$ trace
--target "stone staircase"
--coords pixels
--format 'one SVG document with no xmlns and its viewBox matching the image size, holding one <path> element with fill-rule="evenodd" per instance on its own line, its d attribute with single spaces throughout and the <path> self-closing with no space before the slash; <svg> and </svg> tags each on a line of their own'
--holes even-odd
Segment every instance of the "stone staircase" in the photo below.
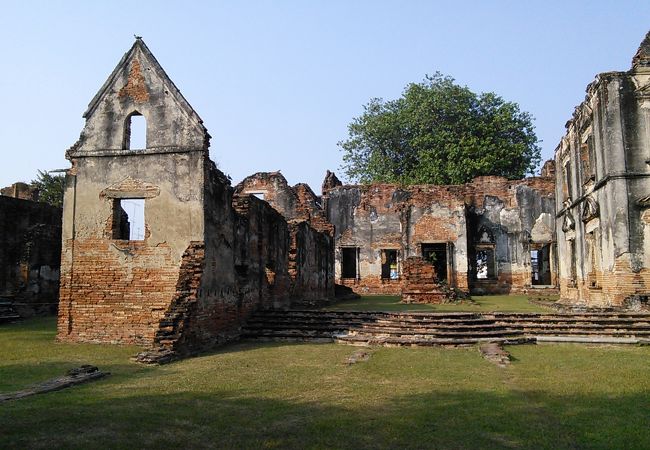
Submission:
<svg viewBox="0 0 650 450">
<path fill-rule="evenodd" d="M 11 322 L 20 319 L 20 315 L 15 311 L 13 304 L 11 300 L 0 296 L 0 323 Z"/>
<path fill-rule="evenodd" d="M 286 311 L 260 311 L 253 316 L 242 329 L 242 338 L 262 340 L 325 341 L 355 345 L 428 346 L 440 345 L 459 346 L 472 345 L 482 342 L 495 342 L 506 344 L 541 342 L 633 343 L 650 343 L 650 313 L 581 313 L 577 314 L 559 313 L 471 313 L 464 312 L 432 313 L 380 312 L 290 310 Z"/>
</svg>

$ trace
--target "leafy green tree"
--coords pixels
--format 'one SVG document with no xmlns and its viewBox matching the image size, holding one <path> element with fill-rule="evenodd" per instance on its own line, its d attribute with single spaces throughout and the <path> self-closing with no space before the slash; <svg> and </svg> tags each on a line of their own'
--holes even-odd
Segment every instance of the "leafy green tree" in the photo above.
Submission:
<svg viewBox="0 0 650 450">
<path fill-rule="evenodd" d="M 521 111 L 516 103 L 505 101 L 494 93 L 475 94 L 466 87 L 456 85 L 453 78 L 437 73 L 432 76 L 427 76 L 423 82 L 409 84 L 399 99 L 387 101 L 376 97 L 364 106 L 364 113 L 348 125 L 348 139 L 338 143 L 344 153 L 342 167 L 348 178 L 361 183 L 380 182 L 404 184 L 460 184 L 482 175 L 497 175 L 516 180 L 532 173 L 541 160 L 537 137 L 534 132 L 533 119 L 528 113 Z"/>
<path fill-rule="evenodd" d="M 62 207 L 65 182 L 65 178 L 62 174 L 53 175 L 45 171 L 38 170 L 38 175 L 36 179 L 31 181 L 31 186 L 39 190 L 39 201 L 45 203 L 58 207 Z"/>
</svg>

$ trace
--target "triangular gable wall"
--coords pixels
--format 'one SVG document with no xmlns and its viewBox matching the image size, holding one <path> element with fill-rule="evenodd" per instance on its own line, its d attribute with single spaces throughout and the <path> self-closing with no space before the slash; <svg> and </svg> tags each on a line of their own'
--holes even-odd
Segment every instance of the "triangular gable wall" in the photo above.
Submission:
<svg viewBox="0 0 650 450">
<path fill-rule="evenodd" d="M 92 100 L 84 116 L 86 124 L 79 140 L 69 152 L 69 156 L 78 156 L 100 154 L 113 154 L 127 149 L 125 142 L 128 138 L 128 123 L 132 115 L 141 115 L 145 117 L 147 125 L 147 150 L 181 151 L 207 150 L 210 137 L 200 118 L 168 76 L 142 40 L 137 38 L 131 49 L 127 52 L 99 91 Z"/>
</svg>

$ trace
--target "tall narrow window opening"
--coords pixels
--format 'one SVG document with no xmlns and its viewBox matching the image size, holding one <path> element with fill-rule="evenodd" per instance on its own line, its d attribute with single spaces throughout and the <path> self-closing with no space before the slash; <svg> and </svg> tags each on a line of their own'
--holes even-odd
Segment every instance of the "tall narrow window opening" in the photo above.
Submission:
<svg viewBox="0 0 650 450">
<path fill-rule="evenodd" d="M 134 198 L 132 199 L 115 199 L 113 210 L 113 238 L 121 240 L 132 240 L 137 241 L 144 240 L 145 234 L 145 228 L 144 213 L 145 203 L 143 198 Z"/>
<path fill-rule="evenodd" d="M 398 254 L 397 250 L 386 249 L 381 251 L 381 267 L 382 271 L 381 276 L 382 279 L 387 279 L 396 280 L 399 278 L 398 271 Z"/>
<path fill-rule="evenodd" d="M 494 249 L 491 247 L 476 248 L 476 278 L 480 280 L 494 279 L 496 274 L 495 267 Z"/>
<path fill-rule="evenodd" d="M 127 117 L 125 124 L 123 149 L 146 149 L 147 147 L 146 132 L 147 130 L 145 117 L 137 112 L 135 112 Z"/>
<path fill-rule="evenodd" d="M 341 274 L 342 278 L 357 278 L 357 269 L 358 247 L 349 247 L 347 248 L 342 248 L 342 267 Z"/>
<path fill-rule="evenodd" d="M 551 273 L 550 244 L 546 244 L 530 251 L 531 265 L 531 285 L 551 285 Z"/>
</svg>

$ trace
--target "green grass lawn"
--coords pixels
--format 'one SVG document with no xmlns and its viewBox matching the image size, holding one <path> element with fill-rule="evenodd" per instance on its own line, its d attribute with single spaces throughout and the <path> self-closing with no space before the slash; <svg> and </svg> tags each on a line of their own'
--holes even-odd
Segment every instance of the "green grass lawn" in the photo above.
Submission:
<svg viewBox="0 0 650 450">
<path fill-rule="evenodd" d="M 161 367 L 145 367 L 128 361 L 138 348 L 54 343 L 55 321 L 40 319 L 0 327 L 0 391 L 7 392 L 63 373 L 68 369 L 88 362 L 113 373 L 109 378 L 68 389 L 0 404 L 0 448 L 230 448 L 359 449 L 382 448 L 604 448 L 650 448 L 650 406 L 649 347 L 592 347 L 577 345 L 509 346 L 515 360 L 509 368 L 501 369 L 482 359 L 476 348 L 370 348 L 371 359 L 347 367 L 344 361 L 360 348 L 331 344 L 237 343 L 216 351 Z"/>
<path fill-rule="evenodd" d="M 522 295 L 510 295 L 472 296 L 474 303 L 466 302 L 443 304 L 400 304 L 400 296 L 385 296 L 373 295 L 371 296 L 363 296 L 359 299 L 343 301 L 323 308 L 327 310 L 350 311 L 354 310 L 363 311 L 410 311 L 433 312 L 463 311 L 468 312 L 494 312 L 498 311 L 509 312 L 550 312 L 549 308 L 542 307 L 528 302 L 528 296 Z M 551 301 L 557 298 L 550 298 Z"/>
</svg>

